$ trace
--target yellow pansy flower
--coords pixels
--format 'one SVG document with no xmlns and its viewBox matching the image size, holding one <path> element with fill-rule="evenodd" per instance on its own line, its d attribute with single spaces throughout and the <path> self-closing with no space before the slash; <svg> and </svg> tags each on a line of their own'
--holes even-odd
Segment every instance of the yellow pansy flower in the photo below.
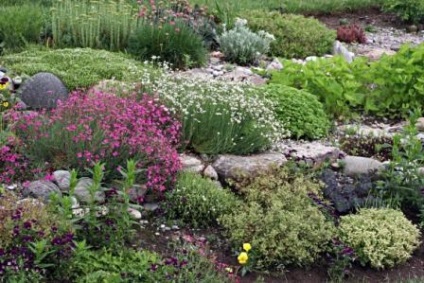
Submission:
<svg viewBox="0 0 424 283">
<path fill-rule="evenodd" d="M 238 259 L 239 264 L 245 264 L 247 262 L 248 258 L 248 254 L 245 252 L 241 252 L 238 257 L 237 259 Z"/>
<path fill-rule="evenodd" d="M 8 83 L 2 84 L 0 82 L 0 90 L 4 90 L 7 89 L 8 85 Z"/>
<path fill-rule="evenodd" d="M 250 251 L 252 247 L 251 247 L 250 243 L 244 243 L 243 245 L 243 249 L 247 252 L 249 252 Z"/>
<path fill-rule="evenodd" d="M 2 106 L 6 108 L 9 106 L 9 102 L 6 101 L 2 103 Z"/>
</svg>

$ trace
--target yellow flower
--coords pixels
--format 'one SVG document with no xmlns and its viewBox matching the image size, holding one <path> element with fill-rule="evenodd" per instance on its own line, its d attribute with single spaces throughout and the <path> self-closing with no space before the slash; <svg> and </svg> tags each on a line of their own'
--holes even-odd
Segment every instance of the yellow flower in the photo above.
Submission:
<svg viewBox="0 0 424 283">
<path fill-rule="evenodd" d="M 9 106 L 9 102 L 6 101 L 2 103 L 2 106 L 6 108 Z"/>
<path fill-rule="evenodd" d="M 241 264 L 245 264 L 247 262 L 248 258 L 248 254 L 245 252 L 241 252 L 238 257 L 238 259 L 237 257 L 239 263 Z"/>
<path fill-rule="evenodd" d="M 4 90 L 8 88 L 9 84 L 9 82 L 5 82 L 7 83 L 0 83 L 0 90 Z"/>
<path fill-rule="evenodd" d="M 251 247 L 250 243 L 244 243 L 243 245 L 243 249 L 247 252 L 249 252 L 250 251 L 252 247 Z"/>
</svg>

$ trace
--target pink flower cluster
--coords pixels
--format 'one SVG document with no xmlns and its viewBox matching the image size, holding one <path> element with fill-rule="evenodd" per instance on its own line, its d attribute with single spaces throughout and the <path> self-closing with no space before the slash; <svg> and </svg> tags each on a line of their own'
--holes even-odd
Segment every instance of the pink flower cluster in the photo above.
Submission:
<svg viewBox="0 0 424 283">
<path fill-rule="evenodd" d="M 61 157 L 64 161 L 63 167 L 70 167 L 82 169 L 91 167 L 93 163 L 101 161 L 106 163 L 106 171 L 113 175 L 117 173 L 117 167 L 126 165 L 126 160 L 131 158 L 137 160 L 141 172 L 138 181 L 143 183 L 149 188 L 163 193 L 169 183 L 175 181 L 175 176 L 180 167 L 176 146 L 178 145 L 180 132 L 180 123 L 173 118 L 168 110 L 154 98 L 146 94 L 139 101 L 133 96 L 123 98 L 110 94 L 97 91 L 91 91 L 87 93 L 75 92 L 64 102 L 59 102 L 57 108 L 50 113 L 42 115 L 19 115 L 15 128 L 20 135 L 27 147 L 34 147 L 47 144 L 54 145 L 56 152 L 50 156 L 65 155 Z M 54 160 L 42 160 L 50 163 Z M 45 150 L 50 150 L 47 146 Z"/>
<path fill-rule="evenodd" d="M 0 176 L 0 183 L 9 184 L 16 180 L 20 177 L 22 177 L 28 166 L 27 158 L 26 160 L 23 155 L 18 152 L 19 143 L 17 139 L 13 137 L 8 137 L 6 144 L 0 147 L 0 169 L 1 167 Z"/>
</svg>

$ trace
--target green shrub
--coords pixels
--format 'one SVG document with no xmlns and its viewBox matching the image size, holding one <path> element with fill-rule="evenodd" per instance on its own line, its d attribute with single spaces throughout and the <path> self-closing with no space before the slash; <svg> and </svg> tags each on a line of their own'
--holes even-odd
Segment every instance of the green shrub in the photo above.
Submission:
<svg viewBox="0 0 424 283">
<path fill-rule="evenodd" d="M 273 111 L 273 102 L 265 97 L 263 90 L 246 85 L 215 81 L 206 81 L 201 79 L 180 77 L 173 75 L 163 75 L 154 82 L 148 81 L 142 81 L 143 88 L 140 92 L 156 93 L 159 97 L 182 122 L 182 149 L 187 148 L 199 153 L 213 154 L 230 153 L 243 155 L 253 153 L 267 148 L 273 143 L 286 136 L 286 132 L 276 117 Z"/>
<path fill-rule="evenodd" d="M 312 18 L 306 18 L 300 15 L 284 14 L 283 15 L 278 12 L 268 12 L 257 10 L 243 15 L 248 21 L 249 26 L 255 31 L 262 30 L 266 31 L 274 35 L 276 40 L 271 43 L 271 53 L 276 56 L 280 56 L 288 58 L 304 58 L 308 56 L 321 56 L 327 53 L 331 53 L 332 46 L 336 38 L 336 32 L 327 28 L 317 20 Z"/>
<path fill-rule="evenodd" d="M 73 90 L 77 88 L 87 88 L 97 83 L 102 80 L 116 78 L 114 79 L 125 81 L 136 81 L 147 72 L 151 72 L 152 70 L 135 61 L 124 55 L 101 50 L 93 50 L 88 48 L 82 49 L 75 49 L 45 50 L 31 50 L 16 54 L 11 54 L 0 58 L 0 64 L 12 70 L 17 74 L 33 75 L 39 72 L 51 72 L 58 76 L 65 84 L 69 90 Z"/>
<path fill-rule="evenodd" d="M 325 112 L 330 116 L 340 119 L 344 119 L 358 116 L 354 113 L 365 109 L 371 109 L 373 106 L 367 98 L 369 91 L 364 83 L 362 78 L 369 70 L 365 59 L 358 58 L 350 64 L 342 57 L 334 57 L 329 59 L 324 58 L 308 62 L 304 65 L 287 60 L 283 62 L 284 66 L 283 70 L 273 72 L 270 83 L 282 84 L 305 90 L 318 97 L 319 101 L 323 104 Z"/>
<path fill-rule="evenodd" d="M 257 177 L 252 183 L 241 191 L 246 194 L 244 205 L 239 209 L 218 219 L 228 232 L 229 238 L 236 248 L 245 243 L 250 243 L 258 256 L 258 267 L 276 266 L 289 264 L 304 265 L 312 263 L 325 248 L 326 243 L 334 236 L 334 228 L 332 223 L 328 221 L 318 207 L 314 205 L 308 194 L 320 195 L 320 185 L 309 180 L 284 168 L 273 174 Z"/>
<path fill-rule="evenodd" d="M 289 130 L 292 137 L 298 138 L 318 139 L 327 135 L 330 126 L 330 122 L 326 114 L 323 109 L 323 105 L 318 101 L 317 97 L 305 91 L 301 91 L 294 88 L 282 85 L 270 84 L 265 88 L 270 97 L 278 103 L 275 110 L 279 119 L 286 125 L 287 130 Z"/>
<path fill-rule="evenodd" d="M 342 216 L 340 222 L 339 229 L 341 240 L 354 249 L 360 262 L 364 265 L 369 263 L 373 268 L 380 268 L 391 267 L 404 262 L 411 257 L 412 252 L 418 247 L 419 243 L 420 232 L 418 228 L 405 218 L 402 212 L 392 209 L 379 209 L 371 208 L 369 209 L 361 209 L 358 214 Z"/>
<path fill-rule="evenodd" d="M 123 51 L 127 46 L 130 35 L 138 25 L 138 21 L 135 16 L 137 9 L 133 5 L 127 4 L 127 0 L 121 0 L 109 1 L 105 0 L 91 1 L 84 0 L 84 1 L 65 0 L 61 1 L 55 1 L 53 5 L 51 24 L 55 47 L 61 48 L 72 47 L 84 47 L 104 49 L 115 51 Z"/>
<path fill-rule="evenodd" d="M 385 0 L 383 6 L 383 10 L 387 12 L 391 12 L 395 13 L 404 21 L 412 23 L 424 23 L 424 2 L 420 0 Z"/>
<path fill-rule="evenodd" d="M 255 33 L 253 32 L 246 26 L 247 22 L 241 19 L 237 19 L 234 28 L 228 31 L 224 31 L 218 39 L 220 45 L 220 49 L 223 53 L 227 61 L 243 65 L 247 64 L 251 64 L 262 55 L 267 53 L 271 42 L 276 39 L 272 35 L 262 31 Z"/>
<path fill-rule="evenodd" d="M 406 117 L 411 109 L 421 108 L 424 103 L 424 70 L 422 67 L 424 60 L 424 44 L 420 44 L 419 46 L 413 47 L 406 45 L 401 48 L 394 56 L 384 56 L 379 60 L 371 64 L 370 70 L 368 74 L 366 83 L 373 86 L 369 100 L 373 101 L 373 107 L 370 111 L 374 114 L 385 117 Z"/>
<path fill-rule="evenodd" d="M 196 67 L 203 66 L 207 60 L 207 50 L 204 45 L 201 37 L 195 33 L 187 24 L 178 21 L 174 24 L 166 23 L 162 25 L 152 24 L 144 24 L 137 28 L 129 40 L 128 51 L 142 61 L 156 58 L 160 61 L 170 63 L 172 68 L 177 69 L 184 69 L 188 67 Z"/>
<path fill-rule="evenodd" d="M 178 219 L 191 226 L 196 227 L 206 227 L 217 224 L 217 219 L 222 215 L 230 212 L 236 209 L 239 205 L 235 196 L 229 191 L 219 188 L 215 183 L 210 180 L 202 178 L 199 174 L 187 172 L 183 172 L 178 177 L 175 189 L 170 192 L 166 195 L 166 210 L 169 217 L 173 219 Z"/>
<path fill-rule="evenodd" d="M 47 9 L 37 5 L 26 4 L 19 6 L 0 6 L 0 56 L 3 49 L 13 51 L 23 50 L 28 43 L 40 43 L 40 36 L 43 30 L 44 24 L 44 14 L 47 14 Z"/>
</svg>

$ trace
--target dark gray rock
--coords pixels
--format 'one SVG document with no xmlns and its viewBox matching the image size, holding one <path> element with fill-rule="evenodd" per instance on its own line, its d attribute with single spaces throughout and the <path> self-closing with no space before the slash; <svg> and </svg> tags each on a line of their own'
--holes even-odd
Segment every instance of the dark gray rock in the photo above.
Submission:
<svg viewBox="0 0 424 283">
<path fill-rule="evenodd" d="M 28 197 L 39 198 L 43 199 L 44 202 L 47 202 L 49 200 L 49 196 L 53 193 L 58 193 L 56 194 L 61 195 L 61 192 L 58 186 L 57 186 L 52 182 L 45 180 L 37 180 L 39 181 L 34 181 L 30 183 L 27 187 L 24 187 L 22 193 L 24 197 Z"/>
<path fill-rule="evenodd" d="M 47 109 L 56 108 L 58 100 L 66 101 L 69 92 L 61 80 L 53 74 L 45 72 L 41 72 L 36 74 L 29 79 L 25 81 L 23 85 L 20 88 L 18 95 L 23 102 L 29 107 L 36 109 Z"/>
</svg>

